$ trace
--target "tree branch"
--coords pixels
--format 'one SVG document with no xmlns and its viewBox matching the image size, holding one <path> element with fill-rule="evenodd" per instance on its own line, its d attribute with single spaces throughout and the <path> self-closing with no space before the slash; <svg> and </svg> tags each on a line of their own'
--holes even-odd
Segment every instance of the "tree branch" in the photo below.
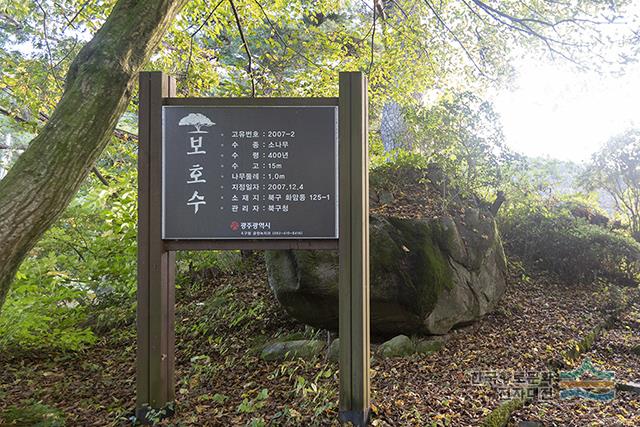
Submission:
<svg viewBox="0 0 640 427">
<path fill-rule="evenodd" d="M 367 74 L 370 74 L 374 63 L 374 46 L 376 30 L 377 10 L 376 8 L 373 8 L 372 17 L 372 27 L 370 47 L 370 60 L 367 72 Z"/>
<path fill-rule="evenodd" d="M 13 114 L 9 111 L 4 109 L 5 108 L 0 107 L 0 114 L 4 115 L 11 118 L 17 122 L 20 123 L 24 123 L 28 121 L 24 118 L 20 116 Z"/>
<path fill-rule="evenodd" d="M 486 77 L 486 75 L 482 69 L 478 65 L 466 47 L 457 36 L 449 27 L 441 17 L 429 0 L 423 0 L 427 6 L 433 13 L 437 20 L 446 30 L 454 39 L 464 52 L 465 54 L 472 63 L 476 69 L 481 75 Z"/>
<path fill-rule="evenodd" d="M 557 55 L 579 67 L 585 66 L 563 52 L 553 47 L 552 43 L 556 45 L 573 46 L 577 46 L 576 44 L 564 42 L 560 40 L 546 36 L 533 28 L 530 24 L 538 24 L 553 28 L 555 31 L 555 27 L 561 23 L 570 22 L 579 22 L 577 18 L 573 20 L 564 20 L 554 23 L 535 18 L 519 18 L 506 13 L 485 3 L 480 0 L 470 0 L 475 4 L 489 16 L 497 22 L 517 32 L 534 37 L 542 41 L 546 46 L 552 58 Z M 467 2 L 463 0 L 468 9 L 473 11 L 473 9 Z"/>
<path fill-rule="evenodd" d="M 291 47 L 281 35 L 267 14 L 262 5 L 258 0 L 254 0 L 254 1 L 261 11 L 265 19 L 272 30 L 278 39 L 285 49 L 288 49 L 305 59 L 309 64 L 318 68 L 322 68 L 321 67 L 305 55 L 299 51 Z"/>
<path fill-rule="evenodd" d="M 20 116 L 12 114 L 8 111 L 0 107 L 0 113 L 6 116 L 11 118 L 17 122 L 22 123 L 28 122 L 26 119 Z M 102 184 L 109 187 L 109 182 L 100 172 L 96 166 L 92 166 L 91 171 Z M 119 132 L 122 139 L 127 139 L 132 136 L 137 140 L 137 135 L 132 134 L 126 131 L 116 129 L 113 133 L 117 135 Z M 0 149 L 8 150 L 17 149 L 4 144 L 0 144 Z M 47 117 L 43 114 L 38 118 L 45 122 L 48 118 L 44 119 L 42 116 Z"/>
<path fill-rule="evenodd" d="M 92 166 L 91 171 L 97 178 L 102 184 L 108 187 L 110 186 L 109 182 L 101 173 L 97 168 L 96 166 Z"/>
<path fill-rule="evenodd" d="M 236 8 L 233 0 L 229 0 L 241 39 L 243 43 L 244 48 L 248 58 L 248 70 L 251 80 L 251 89 L 252 93 L 251 96 L 255 98 L 256 92 L 255 81 L 253 69 L 252 56 L 246 39 L 242 27 L 239 15 Z"/>
<path fill-rule="evenodd" d="M 81 6 L 78 10 L 70 20 L 67 20 L 67 24 L 65 26 L 62 30 L 63 34 L 67 28 L 71 26 L 71 27 L 75 29 L 76 28 L 73 24 L 74 22 L 89 3 L 89 0 L 86 0 Z M 66 15 L 65 18 L 66 20 Z"/>
<path fill-rule="evenodd" d="M 54 80 L 59 89 L 62 89 L 62 87 L 59 83 L 59 78 L 56 73 L 54 66 L 54 62 L 52 53 L 49 41 L 47 25 L 47 14 L 45 10 L 39 1 L 36 1 L 36 4 L 41 11 L 43 15 L 43 24 L 42 22 L 43 29 L 43 33 L 48 59 L 50 71 L 54 78 Z"/>
<path fill-rule="evenodd" d="M 190 68 L 192 60 L 193 45 L 195 36 L 196 36 L 207 23 L 217 9 L 223 2 L 225 0 L 220 0 L 216 5 L 210 12 L 206 17 L 198 28 L 191 34 L 190 39 L 189 55 L 187 64 L 185 72 L 185 80 L 188 80 Z"/>
</svg>

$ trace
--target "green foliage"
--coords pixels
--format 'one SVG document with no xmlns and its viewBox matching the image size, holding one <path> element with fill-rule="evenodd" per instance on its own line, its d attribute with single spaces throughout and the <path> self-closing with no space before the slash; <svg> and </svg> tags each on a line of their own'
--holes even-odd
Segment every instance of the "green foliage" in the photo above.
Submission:
<svg viewBox="0 0 640 427">
<path fill-rule="evenodd" d="M 61 217 L 49 230 L 23 263 L 18 273 L 8 300 L 0 314 L 0 347 L 13 346 L 28 349 L 47 347 L 69 350 L 78 349 L 94 340 L 92 332 L 81 324 L 85 324 L 89 311 L 100 329 L 132 321 L 134 311 L 133 298 L 136 280 L 136 239 L 137 203 L 135 163 L 135 147 L 132 143 L 109 147 L 99 164 L 109 183 L 108 188 L 94 177 L 87 182 Z M 101 314 L 100 308 L 105 308 L 108 312 Z"/>
<path fill-rule="evenodd" d="M 510 165 L 520 158 L 505 147 L 499 119 L 493 110 L 492 105 L 469 92 L 456 93 L 452 91 L 447 91 L 439 95 L 436 103 L 428 107 L 416 102 L 403 108 L 403 118 L 406 128 L 403 134 L 396 137 L 405 141 L 404 148 L 396 149 L 386 152 L 382 143 L 375 139 L 372 148 L 372 171 L 378 169 L 423 168 L 427 167 L 438 174 L 432 173 L 431 177 L 442 191 L 445 197 L 453 198 L 478 194 L 491 198 L 507 179 Z"/>
<path fill-rule="evenodd" d="M 509 181 L 504 182 L 504 190 L 508 193 L 510 202 L 516 205 L 529 204 L 531 200 L 544 201 L 567 195 L 576 194 L 580 189 L 576 180 L 582 169 L 577 163 L 544 157 L 520 157 L 517 162 L 510 163 L 506 174 L 510 177 Z"/>
<path fill-rule="evenodd" d="M 428 160 L 424 155 L 412 152 L 403 149 L 399 149 L 389 153 L 383 153 L 372 156 L 370 163 L 370 186 L 378 190 L 385 190 L 394 191 L 407 182 L 418 182 L 424 179 L 424 171 L 428 164 Z"/>
<path fill-rule="evenodd" d="M 337 393 L 335 385 L 338 381 L 338 373 L 335 368 L 331 363 L 321 364 L 315 375 L 311 376 L 305 376 L 309 364 L 318 362 L 306 361 L 300 358 L 295 360 L 281 362 L 277 368 L 269 375 L 268 379 L 276 379 L 279 377 L 286 377 L 292 385 L 292 389 L 291 394 L 297 398 L 303 398 L 300 409 L 311 411 L 317 417 L 330 411 L 335 413 L 337 410 Z M 286 407 L 281 411 L 275 414 L 274 418 L 282 417 L 283 424 L 288 424 L 287 421 L 294 421 L 293 425 L 297 425 L 296 419 L 300 417 L 300 413 L 294 409 Z"/>
<path fill-rule="evenodd" d="M 378 117 L 380 108 L 390 98 L 403 105 L 411 103 L 414 96 L 435 89 L 467 87 L 480 92 L 489 85 L 500 85 L 511 75 L 508 52 L 519 45 L 549 50 L 573 60 L 588 59 L 603 53 L 612 53 L 611 44 L 617 43 L 616 54 L 625 48 L 624 40 L 600 37 L 600 28 L 588 18 L 595 17 L 617 23 L 624 14 L 623 5 L 610 6 L 596 0 L 585 0 L 569 5 L 549 2 L 530 4 L 515 1 L 501 2 L 500 13 L 522 18 L 536 18 L 520 21 L 496 20 L 494 14 L 480 7 L 480 3 L 416 2 L 405 0 L 384 3 L 384 16 L 374 14 L 371 4 L 355 0 L 285 1 L 235 0 L 240 22 L 251 56 L 251 69 L 229 1 L 190 0 L 183 8 L 147 67 L 160 69 L 178 77 L 181 94 L 230 96 L 249 95 L 253 76 L 257 94 L 269 96 L 327 96 L 336 94 L 337 70 L 366 70 L 370 80 L 373 118 Z M 0 27 L 0 107 L 27 120 L 24 125 L 33 131 L 42 126 L 40 113 L 48 117 L 62 93 L 65 75 L 71 62 L 84 43 L 96 33 L 114 6 L 115 0 L 92 2 L 69 0 L 62 2 L 25 2 L 21 0 L 4 0 L 0 5 L 3 21 Z"/>
<path fill-rule="evenodd" d="M 62 427 L 66 426 L 63 414 L 60 410 L 48 406 L 38 402 L 27 402 L 27 404 L 22 406 L 11 406 L 2 413 L 0 413 L 0 420 L 4 426 L 20 426 L 43 427 Z"/>
<path fill-rule="evenodd" d="M 168 404 L 165 408 L 161 409 L 156 409 L 149 407 L 146 404 L 142 406 L 147 410 L 145 416 L 147 421 L 153 425 L 157 425 L 170 414 L 175 413 L 174 402 Z M 133 425 L 138 425 L 138 421 L 135 416 L 130 419 Z"/>
<path fill-rule="evenodd" d="M 409 110 L 408 119 L 416 148 L 425 154 L 431 163 L 437 164 L 447 179 L 468 191 L 476 191 L 482 188 L 497 187 L 502 179 L 501 170 L 503 164 L 515 157 L 504 145 L 504 139 L 499 119 L 491 105 L 470 92 L 456 93 L 449 91 L 440 96 L 438 103 L 428 108 L 418 108 Z"/>
<path fill-rule="evenodd" d="M 587 190 L 603 189 L 615 200 L 617 210 L 628 219 L 635 238 L 640 241 L 640 129 L 631 129 L 618 136 L 611 138 L 598 152 L 593 155 L 591 162 L 581 176 L 580 181 Z"/>
<path fill-rule="evenodd" d="M 0 316 L 0 349 L 10 348 L 21 351 L 32 350 L 44 347 L 57 348 L 64 350 L 75 350 L 94 341 L 94 337 L 90 330 L 78 325 L 85 319 L 86 311 L 78 303 L 86 295 L 80 284 L 70 283 L 64 272 L 57 271 L 58 257 L 53 252 L 36 260 L 28 260 L 19 273 L 10 297 L 7 301 Z"/>
<path fill-rule="evenodd" d="M 627 283 L 636 280 L 640 271 L 640 244 L 625 235 L 611 231 L 606 228 L 588 223 L 585 219 L 574 217 L 566 207 L 558 206 L 549 209 L 539 204 L 528 208 L 513 209 L 501 216 L 499 224 L 503 239 L 508 252 L 519 257 L 527 264 L 555 273 L 564 280 L 571 282 L 588 281 L 600 277 L 614 282 Z"/>
<path fill-rule="evenodd" d="M 249 94 L 253 78 L 258 96 L 336 96 L 338 71 L 366 70 L 370 83 L 372 129 L 377 129 L 382 105 L 392 99 L 404 107 L 410 134 L 421 153 L 396 152 L 382 156 L 379 137 L 372 131 L 373 168 L 388 177 L 405 166 L 416 170 L 435 163 L 450 181 L 448 186 L 476 190 L 496 185 L 502 175 L 501 134 L 491 107 L 465 90 L 482 90 L 488 76 L 497 85 L 509 77 L 508 50 L 515 45 L 513 34 L 502 30 L 476 5 L 400 1 L 386 3 L 385 16 L 374 16 L 369 5 L 358 1 L 321 0 L 312 2 L 304 0 L 265 2 L 258 0 L 235 0 L 252 59 L 250 68 L 229 2 L 214 3 L 204 0 L 189 0 L 154 55 L 147 69 L 160 69 L 178 77 L 181 96 L 239 96 Z M 85 184 L 74 201 L 24 261 L 0 319 L 0 347 L 77 349 L 95 340 L 91 331 L 79 325 L 90 323 L 97 332 L 133 322 L 136 263 L 136 144 L 119 139 L 105 152 L 97 166 L 109 183 L 108 187 L 92 177 Z M 116 1 L 29 2 L 10 0 L 0 3 L 0 90 L 0 106 L 14 122 L 3 130 L 36 132 L 47 120 L 63 92 L 65 73 L 79 49 L 98 31 Z M 573 7 L 552 4 L 531 6 L 511 1 L 500 6 L 516 15 L 563 19 L 610 13 L 608 6 L 594 1 L 583 1 Z M 238 265 L 238 257 L 210 253 L 186 253 L 179 256 L 178 269 L 192 273 L 209 267 L 232 268 Z M 243 311 L 229 303 L 221 316 L 232 325 L 241 325 L 263 313 L 265 307 L 255 306 Z M 536 20 L 528 24 L 542 34 L 572 38 L 581 31 L 566 31 L 567 25 L 548 27 Z M 428 109 L 415 101 L 429 89 L 442 90 L 441 101 Z M 135 100 L 118 127 L 135 129 Z M 19 146 L 26 147 L 28 138 L 22 138 Z"/>
<path fill-rule="evenodd" d="M 261 408 L 265 405 L 269 394 L 266 388 L 259 391 L 253 399 L 249 399 L 248 397 L 244 397 L 243 401 L 239 404 L 237 408 L 237 412 L 241 414 L 252 413 Z"/>
<path fill-rule="evenodd" d="M 217 269 L 226 272 L 243 268 L 242 262 L 242 258 L 239 251 L 181 251 L 177 253 L 176 261 L 177 263 L 177 269 L 190 275 L 198 273 L 206 269 Z"/>
<path fill-rule="evenodd" d="M 137 200 L 133 145 L 122 144 L 108 149 L 100 163 L 102 171 L 109 181 L 108 188 L 94 178 L 90 179 L 62 216 L 32 251 L 21 267 L 7 302 L 0 313 L 0 347 L 10 347 L 32 350 L 45 347 L 76 351 L 95 340 L 93 332 L 102 332 L 131 323 L 135 320 Z M 179 272 L 187 273 L 180 281 L 203 269 L 214 267 L 227 271 L 238 266 L 240 259 L 238 252 L 186 252 L 179 255 L 177 266 Z M 229 308 L 227 320 L 236 326 L 260 307 L 235 311 L 233 304 Z"/>
</svg>

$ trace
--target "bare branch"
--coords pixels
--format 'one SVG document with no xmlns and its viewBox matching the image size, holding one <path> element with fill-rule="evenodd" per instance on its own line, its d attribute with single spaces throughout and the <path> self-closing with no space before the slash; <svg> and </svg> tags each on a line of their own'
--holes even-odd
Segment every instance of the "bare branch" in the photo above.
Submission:
<svg viewBox="0 0 640 427">
<path fill-rule="evenodd" d="M 127 131 L 120 129 L 114 129 L 114 135 L 120 139 L 127 140 L 131 139 L 133 140 L 137 140 L 138 136 Z M 18 115 L 16 115 L 5 109 L 0 108 L 0 114 L 4 115 L 11 118 L 19 123 L 24 123 L 28 122 L 28 120 Z M 95 165 L 91 168 L 91 172 L 106 186 L 109 186 L 109 182 L 100 172 Z M 48 117 L 43 113 L 39 113 L 39 120 L 44 122 L 48 120 Z M 11 147 L 4 144 L 0 144 L 0 149 L 6 150 L 15 149 L 14 147 Z"/>
<path fill-rule="evenodd" d="M 594 23 L 597 22 L 579 18 L 565 19 L 554 22 L 546 21 L 542 19 L 534 18 L 521 18 L 511 15 L 496 8 L 480 0 L 471 0 L 478 6 L 489 15 L 493 18 L 515 30 L 521 32 L 534 36 L 542 40 L 546 43 L 551 42 L 558 44 L 573 45 L 573 44 L 554 39 L 544 35 L 534 29 L 530 24 L 537 24 L 555 29 L 559 25 L 567 23 L 589 22 Z M 499 17 L 504 19 L 499 19 Z"/>
<path fill-rule="evenodd" d="M 255 97 L 256 91 L 255 85 L 255 81 L 253 69 L 252 56 L 247 42 L 242 27 L 239 15 L 237 11 L 233 0 L 229 0 L 235 19 L 240 36 L 243 43 L 244 48 L 248 58 L 248 70 L 251 80 L 252 97 Z"/>
<path fill-rule="evenodd" d="M 61 64 L 74 52 L 74 50 L 78 43 L 78 41 L 77 36 L 74 40 L 73 46 L 70 47 L 65 54 L 53 67 L 54 69 L 58 69 Z"/>
<path fill-rule="evenodd" d="M 475 4 L 485 13 L 498 23 L 520 33 L 537 38 L 544 43 L 552 58 L 557 55 L 583 69 L 585 65 L 580 63 L 552 45 L 558 45 L 576 47 L 580 46 L 574 43 L 565 42 L 545 35 L 533 28 L 531 24 L 538 24 L 550 27 L 556 32 L 555 27 L 562 23 L 566 23 L 571 21 L 575 23 L 582 20 L 576 19 L 572 20 L 568 19 L 559 21 L 555 23 L 535 18 L 519 18 L 506 13 L 485 3 L 480 0 L 470 0 Z M 462 0 L 469 10 L 474 11 L 470 4 L 464 0 Z M 473 13 L 478 16 L 477 12 Z M 585 19 L 584 22 L 589 22 Z"/>
<path fill-rule="evenodd" d="M 374 29 L 374 25 L 372 24 L 367 32 L 360 41 L 360 42 L 364 42 L 365 40 L 369 38 L 369 36 L 373 30 Z M 368 4 L 365 0 L 361 0 L 361 3 L 368 8 L 371 12 L 375 14 L 375 9 Z"/>
<path fill-rule="evenodd" d="M 11 118 L 17 122 L 22 123 L 29 121 L 24 118 L 15 114 L 14 114 L 9 111 L 5 109 L 0 107 L 0 114 L 4 115 Z"/>
<path fill-rule="evenodd" d="M 49 41 L 47 25 L 47 17 L 48 17 L 47 13 L 39 1 L 36 0 L 36 4 L 41 11 L 43 16 L 43 33 L 45 44 L 47 51 L 49 65 L 50 71 L 54 78 L 54 80 L 59 89 L 63 89 L 59 82 L 59 78 L 56 73 L 54 66 L 54 62 L 52 53 Z"/>
<path fill-rule="evenodd" d="M 446 23 L 440 16 L 433 5 L 431 4 L 429 0 L 423 0 L 427 6 L 434 14 L 436 18 L 440 23 L 454 39 L 461 48 L 465 54 L 472 63 L 478 72 L 482 75 L 486 77 L 486 75 L 482 69 L 478 65 L 466 47 L 461 41 L 458 37 L 454 31 L 452 31 Z"/>
<path fill-rule="evenodd" d="M 376 26 L 377 14 L 378 10 L 374 7 L 372 14 L 372 30 L 371 34 L 370 53 L 370 60 L 367 72 L 367 74 L 370 74 L 374 63 L 374 47 L 376 30 Z"/>
<path fill-rule="evenodd" d="M 67 21 L 67 23 L 64 28 L 63 26 L 62 32 L 64 33 L 67 28 L 69 27 L 76 28 L 73 24 L 74 22 L 89 3 L 89 0 L 86 0 L 81 6 L 71 19 L 68 21 L 65 14 L 64 16 Z"/>
<path fill-rule="evenodd" d="M 186 68 L 185 73 L 185 80 L 188 80 L 190 68 L 192 60 L 193 45 L 195 36 L 198 34 L 207 23 L 217 9 L 223 2 L 225 0 L 220 0 L 216 5 L 210 12 L 202 22 L 200 26 L 190 35 L 190 41 L 189 54 Z"/>
<path fill-rule="evenodd" d="M 97 168 L 98 167 L 94 166 L 91 169 L 91 171 L 98 179 L 102 184 L 108 187 L 110 185 L 109 182 L 101 173 Z"/>
<path fill-rule="evenodd" d="M 418 38 L 419 36 L 416 31 L 412 26 L 408 26 L 407 30 L 411 32 L 411 34 L 416 36 L 415 38 L 410 36 L 406 38 L 417 46 L 416 50 L 420 58 L 422 56 L 421 53 L 424 53 L 428 61 L 428 65 L 432 72 L 437 76 L 437 72 L 433 65 L 433 61 L 429 52 L 427 48 L 423 45 L 422 41 Z M 390 27 L 397 31 L 402 31 L 400 28 L 392 23 L 392 20 L 388 20 L 384 22 Z M 405 15 L 405 19 L 409 17 L 408 15 Z"/>
<path fill-rule="evenodd" d="M 399 3 L 395 0 L 390 0 L 401 12 L 404 15 L 405 19 L 408 19 L 409 16 Z"/>
<path fill-rule="evenodd" d="M 264 9 L 262 5 L 258 0 L 254 0 L 254 1 L 261 11 L 265 19 L 277 38 L 284 48 L 292 51 L 307 61 L 309 64 L 318 68 L 321 68 L 321 66 L 317 64 L 305 55 L 299 51 L 291 47 L 287 41 L 282 37 L 278 30 L 269 17 Z"/>
</svg>

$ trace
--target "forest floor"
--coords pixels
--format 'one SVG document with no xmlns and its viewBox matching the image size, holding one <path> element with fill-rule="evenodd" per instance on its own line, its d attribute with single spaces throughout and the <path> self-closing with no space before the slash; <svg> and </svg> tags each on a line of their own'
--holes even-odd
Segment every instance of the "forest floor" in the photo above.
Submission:
<svg viewBox="0 0 640 427">
<path fill-rule="evenodd" d="M 326 339 L 326 332 L 314 330 L 292 322 L 281 309 L 267 285 L 263 257 L 255 256 L 236 271 L 209 270 L 182 281 L 177 294 L 177 381 L 176 416 L 162 424 L 184 426 L 252 426 L 275 425 L 326 426 L 337 425 L 338 365 L 321 358 L 311 361 L 266 362 L 259 358 L 259 349 L 269 340 L 298 337 Z M 508 288 L 497 310 L 473 325 L 453 331 L 444 338 L 444 346 L 437 354 L 388 359 L 372 358 L 372 423 L 376 426 L 478 426 L 501 402 L 506 389 L 490 384 L 497 375 L 546 372 L 549 363 L 560 360 L 583 337 L 603 322 L 611 311 L 610 293 L 603 284 L 567 285 L 544 275 L 527 275 L 512 262 Z M 0 425 L 31 425 L 28 417 L 49 419 L 49 426 L 109 426 L 130 425 L 135 395 L 135 323 L 129 322 L 100 335 L 97 344 L 81 352 L 62 354 L 0 354 Z M 540 420 L 545 426 L 640 425 L 640 396 L 620 391 L 613 401 L 560 400 L 556 390 L 545 400 L 533 400 L 514 413 L 510 426 L 521 420 Z M 640 356 L 632 350 L 640 345 L 640 304 L 630 304 L 611 328 L 603 332 L 586 354 L 598 368 L 616 371 L 616 380 L 640 381 Z M 577 367 L 583 356 L 567 363 Z"/>
</svg>

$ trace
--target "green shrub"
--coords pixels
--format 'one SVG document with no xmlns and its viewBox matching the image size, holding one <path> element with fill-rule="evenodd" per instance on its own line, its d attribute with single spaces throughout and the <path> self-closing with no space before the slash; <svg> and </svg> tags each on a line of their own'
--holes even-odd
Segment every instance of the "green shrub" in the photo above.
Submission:
<svg viewBox="0 0 640 427">
<path fill-rule="evenodd" d="M 77 350 L 95 341 L 94 332 L 102 333 L 134 322 L 137 263 L 137 202 L 135 156 L 135 146 L 120 145 L 109 148 L 101 162 L 104 175 L 108 178 L 109 186 L 105 185 L 94 177 L 89 178 L 70 205 L 29 254 L 21 266 L 5 304 L 0 311 L 0 350 L 10 348 L 30 351 L 46 348 L 62 350 Z M 211 267 L 222 269 L 236 268 L 240 259 L 239 252 L 179 252 L 177 264 L 178 271 L 191 273 Z"/>
<path fill-rule="evenodd" d="M 428 166 L 427 159 L 422 155 L 409 152 L 402 150 L 398 150 L 381 156 L 377 156 L 373 158 L 370 166 L 370 173 L 369 180 L 371 189 L 392 191 L 402 190 L 406 183 L 420 183 L 426 179 L 426 170 Z"/>
<path fill-rule="evenodd" d="M 79 326 L 85 316 L 85 311 L 77 302 L 85 294 L 81 286 L 69 283 L 69 277 L 63 272 L 56 269 L 57 258 L 55 253 L 49 253 L 36 260 L 27 260 L 18 274 L 9 297 L 0 314 L 0 350 L 10 348 L 25 351 L 46 347 L 68 350 L 78 349 L 94 340 L 93 335 L 89 329 Z"/>
<path fill-rule="evenodd" d="M 517 256 L 527 265 L 541 268 L 555 273 L 563 279 L 572 282 L 593 280 L 597 278 L 602 278 L 621 284 L 635 282 L 640 271 L 640 244 L 627 236 L 610 230 L 604 227 L 588 223 L 585 219 L 572 216 L 567 209 L 560 207 L 548 209 L 541 207 L 529 207 L 510 211 L 500 217 L 499 225 L 507 252 Z"/>
</svg>

